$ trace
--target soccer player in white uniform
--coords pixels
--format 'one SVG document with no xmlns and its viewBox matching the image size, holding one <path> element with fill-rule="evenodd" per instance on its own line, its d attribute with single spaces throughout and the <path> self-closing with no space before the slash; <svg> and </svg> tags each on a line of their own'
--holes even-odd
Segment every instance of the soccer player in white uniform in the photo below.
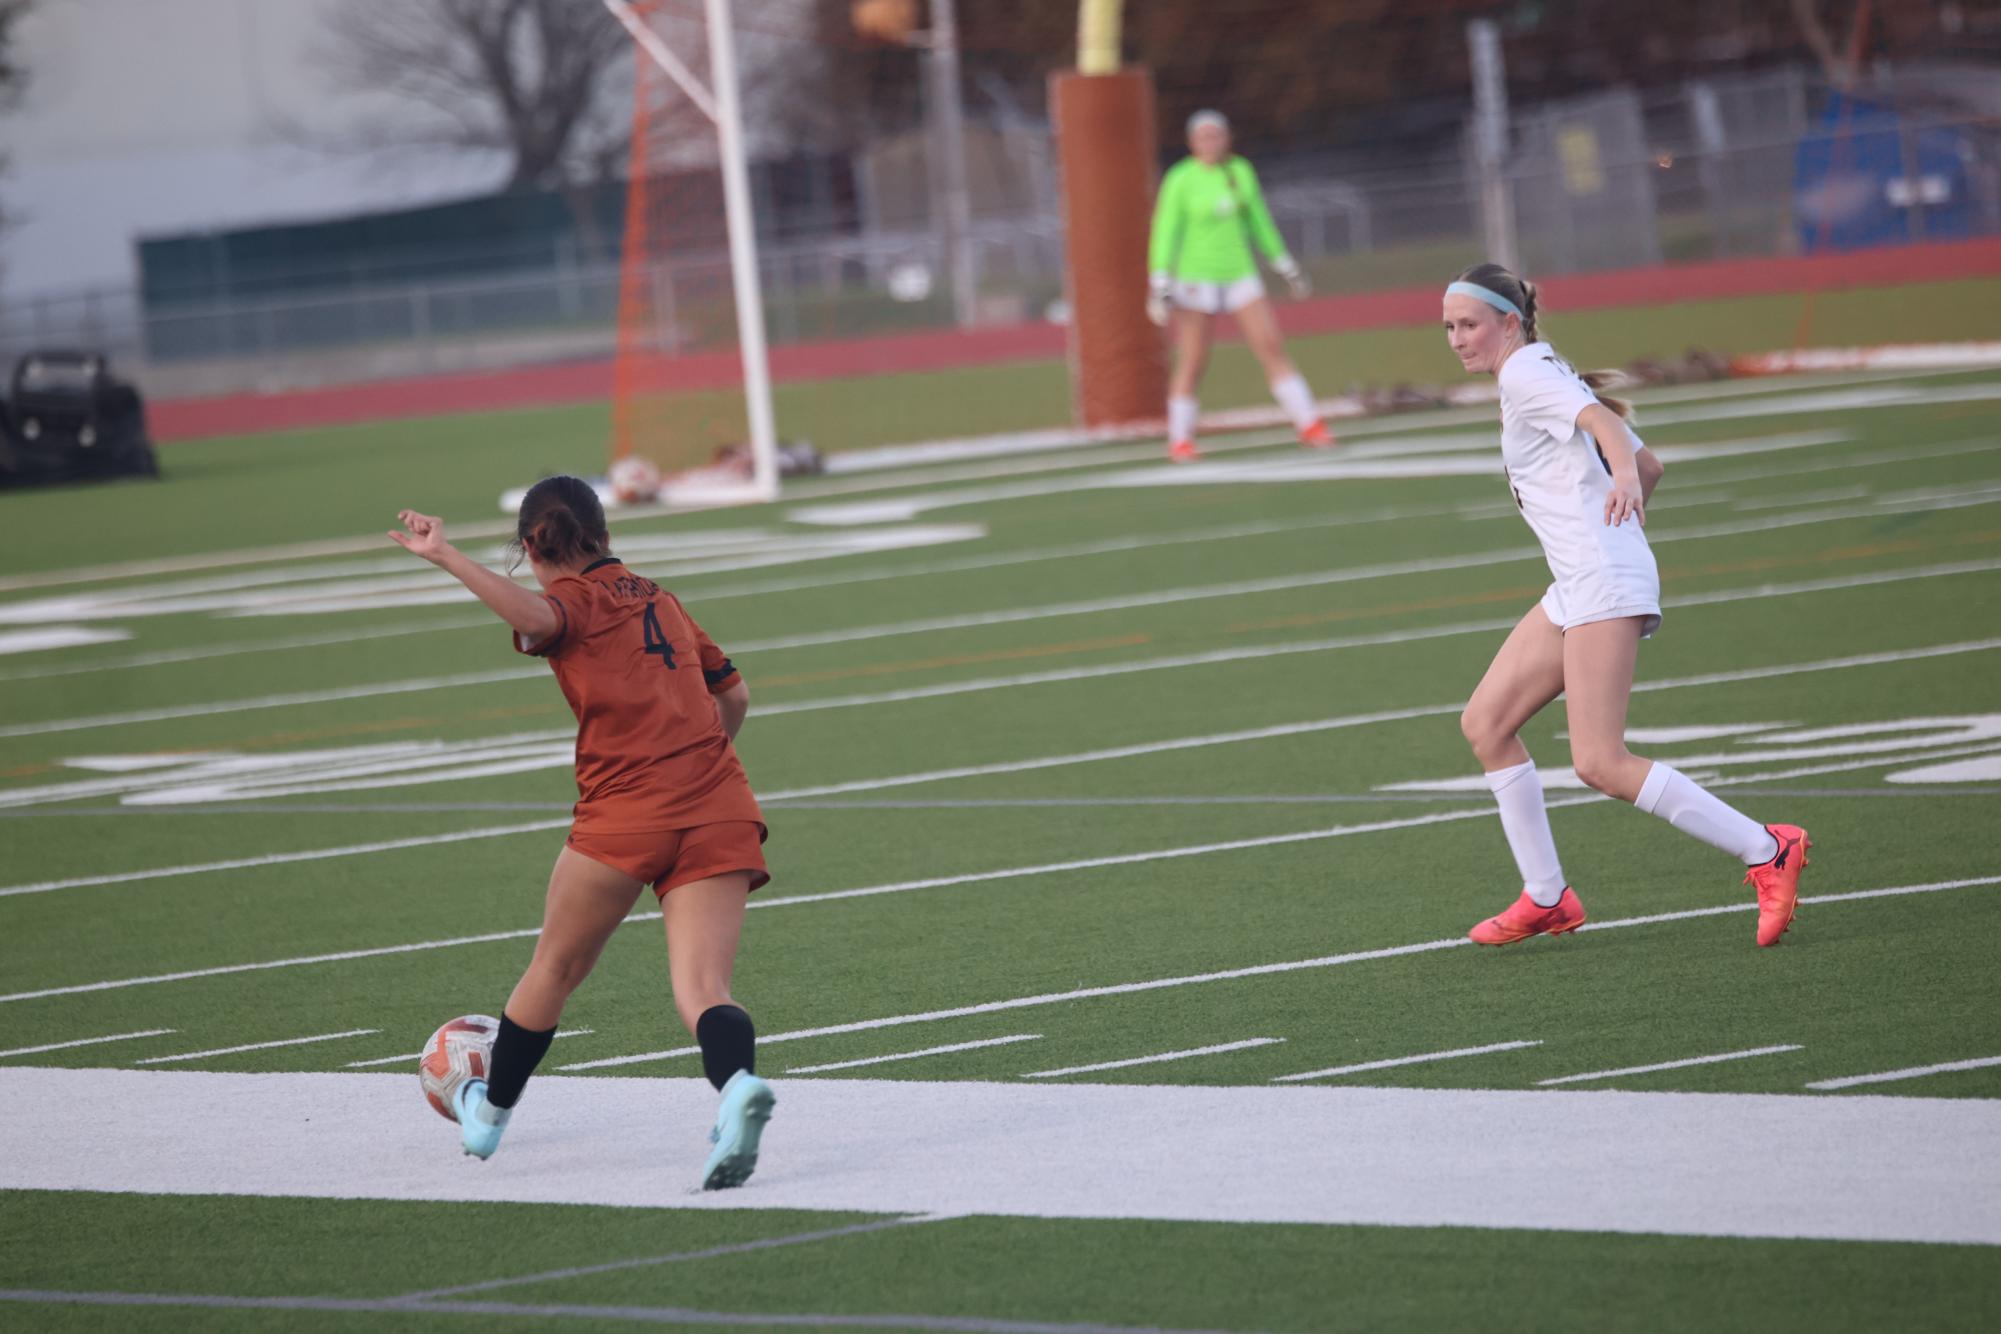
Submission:
<svg viewBox="0 0 2001 1334">
<path fill-rule="evenodd" d="M 1537 337 L 1537 289 L 1500 266 L 1484 263 L 1468 270 L 1446 289 L 1442 311 L 1450 345 L 1468 373 L 1496 375 L 1500 391 L 1503 459 L 1513 498 L 1542 546 L 1554 582 L 1500 648 L 1462 714 L 1462 731 L 1484 769 L 1525 886 L 1516 902 L 1468 933 L 1479 944 L 1504 945 L 1530 936 L 1573 931 L 1587 919 L 1560 866 L 1535 766 L 1518 735 L 1520 727 L 1561 694 L 1565 697 L 1573 767 L 1584 784 L 1626 802 L 1743 861 L 1758 901 L 1757 945 L 1776 945 L 1791 923 L 1810 839 L 1798 825 L 1760 825 L 1665 764 L 1631 754 L 1623 738 L 1639 641 L 1661 625 L 1658 570 L 1644 535 L 1645 505 L 1664 468 L 1628 426 L 1629 406 L 1595 392 L 1601 377 L 1581 375 Z"/>
</svg>

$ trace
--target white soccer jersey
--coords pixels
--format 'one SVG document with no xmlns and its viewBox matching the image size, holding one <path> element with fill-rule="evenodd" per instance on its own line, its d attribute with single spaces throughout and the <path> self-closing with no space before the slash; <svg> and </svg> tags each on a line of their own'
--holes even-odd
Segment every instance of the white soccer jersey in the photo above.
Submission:
<svg viewBox="0 0 2001 1334">
<path fill-rule="evenodd" d="M 1659 577 L 1654 559 L 1640 523 L 1631 517 L 1615 527 L 1606 525 L 1603 514 L 1611 486 L 1610 467 L 1591 435 L 1577 425 L 1578 414 L 1598 400 L 1584 380 L 1543 341 L 1514 351 L 1499 370 L 1503 458 L 1514 499 L 1540 543 L 1555 582 L 1543 605 L 1559 628 L 1625 616 L 1649 616 L 1648 634 L 1659 619 Z"/>
</svg>

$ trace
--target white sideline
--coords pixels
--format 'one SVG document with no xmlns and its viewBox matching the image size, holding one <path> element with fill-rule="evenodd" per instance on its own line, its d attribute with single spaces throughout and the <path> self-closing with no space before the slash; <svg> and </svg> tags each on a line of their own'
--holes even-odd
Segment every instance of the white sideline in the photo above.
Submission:
<svg viewBox="0 0 2001 1334">
<path fill-rule="evenodd" d="M 1761 1056 L 1801 1050 L 1799 1044 L 1782 1044 L 1644 1065 L 1580 1073 L 1536 1081 L 1539 1087 L 1601 1080 L 1733 1061 Z"/>
<path fill-rule="evenodd" d="M 1190 1049 L 1185 1049 L 1132 1058 L 1033 1072 L 1022 1075 L 1023 1079 L 1053 1079 L 1077 1074 L 1094 1073 L 1154 1064 L 1173 1062 L 1202 1056 L 1227 1053 L 1283 1043 L 1286 1039 L 1261 1037 Z"/>
<path fill-rule="evenodd" d="M 1114 996 L 1299 971 L 1320 969 L 1470 946 L 1472 942 L 1460 936 L 1318 957 L 1142 981 L 1097 986 L 758 1036 L 763 1044 L 866 1031 Z M 2001 884 L 2001 874 L 1799 898 L 1804 905 L 1842 903 Z M 1579 931 L 1615 930 L 1756 911 L 1756 903 L 1738 903 L 1640 916 L 1587 922 Z M 698 1054 L 699 1047 L 689 1047 L 607 1058 L 558 1067 L 567 1072 L 652 1062 Z"/>
<path fill-rule="evenodd" d="M 0 1058 L 14 1057 L 120 1041 L 172 1034 L 177 1031 L 168 1027 L 52 1043 L 0 1051 Z"/>
<path fill-rule="evenodd" d="M 146 1058 L 133 1063 L 140 1066 L 174 1063 L 260 1050 L 318 1043 L 379 1033 L 378 1029 L 364 1028 L 333 1033 L 239 1045 L 235 1046 Z"/>
<path fill-rule="evenodd" d="M 1498 1043 L 1350 1064 L 1276 1077 L 1271 1083 L 1290 1083 L 1316 1080 L 1424 1063 L 1541 1046 L 1542 1040 L 1517 1040 Z"/>
<path fill-rule="evenodd" d="M 2001 1056 L 1954 1061 L 1869 1074 L 1845 1077 L 1809 1083 L 1804 1087 L 1814 1090 L 1827 1091 L 1877 1083 L 1901 1081 L 1941 1073 L 1947 1073 L 2001 1066 Z"/>
<path fill-rule="evenodd" d="M 402 1074 L 236 1074 L 11 1067 L 0 1069 L 0 1123 L 35 1152 L 0 1155 L 0 1188 L 335 1198 L 560 1202 L 643 1208 L 762 1209 L 1432 1227 L 1445 1226 L 2001 1245 L 2001 1103 L 1966 1099 L 1288 1086 L 1192 1087 L 1013 1081 L 1002 1083 L 802 1079 L 783 1084 L 756 1178 L 741 1191 L 692 1191 L 716 1097 L 705 1079 L 537 1079 L 532 1104 L 491 1163 L 470 1162 Z M 1496 1126 L 1562 1125 L 1561 1171 L 1544 1154 L 1494 1153 Z"/>
<path fill-rule="evenodd" d="M 932 1056 L 1013 1044 L 1041 1039 L 1042 1034 L 1017 1034 L 1002 1037 L 929 1047 L 916 1050 L 834 1062 L 789 1068 L 784 1072 L 787 1076 L 813 1074 L 909 1060 Z"/>
</svg>

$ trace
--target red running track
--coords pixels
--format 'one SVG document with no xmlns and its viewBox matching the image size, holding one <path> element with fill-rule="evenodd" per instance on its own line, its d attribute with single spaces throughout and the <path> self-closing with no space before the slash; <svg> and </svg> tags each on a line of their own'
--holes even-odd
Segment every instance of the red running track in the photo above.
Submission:
<svg viewBox="0 0 2001 1334">
<path fill-rule="evenodd" d="M 149 413 L 155 438 L 161 441 L 601 401 L 612 392 L 612 362 L 601 360 L 283 391 L 171 400 L 155 403 Z M 1552 307 L 1571 310 L 1841 289 L 2001 274 L 2001 237 L 1809 257 L 1737 260 L 1556 277 L 1540 285 Z M 783 382 L 1057 359 L 1066 353 L 1064 328 L 1037 322 L 960 332 L 942 331 L 776 347 L 770 352 L 773 378 Z M 1424 324 L 1438 316 L 1439 287 L 1430 286 L 1314 299 L 1286 307 L 1287 331 L 1304 334 Z M 663 362 L 648 386 L 662 390 L 713 388 L 737 382 L 735 352 L 697 355 Z"/>
</svg>

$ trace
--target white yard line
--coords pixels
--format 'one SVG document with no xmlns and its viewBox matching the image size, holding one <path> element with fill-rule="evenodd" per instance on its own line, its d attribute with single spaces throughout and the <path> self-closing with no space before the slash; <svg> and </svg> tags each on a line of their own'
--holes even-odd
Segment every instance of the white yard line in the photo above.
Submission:
<svg viewBox="0 0 2001 1334">
<path fill-rule="evenodd" d="M 0 789 L 0 807 L 37 805 L 121 793 L 128 804 L 175 804 L 378 789 L 568 766 L 570 729 L 550 729 L 451 745 L 408 743 L 253 758 L 197 754 L 188 761 L 203 767 L 200 773 L 171 772 L 163 762 L 109 777 Z M 760 717 L 913 701 L 930 698 L 1307 653 L 1329 652 L 1504 630 L 1513 626 L 1513 617 L 1312 640 L 1283 642 L 1117 663 L 966 680 L 884 692 L 828 697 L 761 706 Z M 2001 559 L 1925 566 L 1792 583 L 1774 583 L 1695 594 L 1668 604 L 1670 612 L 1687 605 L 1708 605 L 2001 570 Z M 1457 702 L 1408 713 L 1368 716 L 1372 721 L 1458 710 Z M 809 788 L 760 794 L 768 801 L 826 793 Z M 1637 684 L 1636 691 L 1673 686 L 1671 682 Z M 957 771 L 938 771 L 920 777 L 970 776 Z M 1091 753 L 1094 758 L 1115 758 L 1133 751 Z M 1960 646 L 1942 646 L 1945 652 L 1965 651 Z M 287 765 L 299 778 L 288 783 Z"/>
<path fill-rule="evenodd" d="M 859 1032 L 1101 998 L 1307 970 L 1315 970 L 1471 946 L 1465 935 L 1300 960 L 1256 965 L 1196 974 L 1084 988 L 758 1036 L 763 1044 Z M 1800 904 L 1834 904 L 2001 884 L 2001 874 L 1800 898 Z M 1756 903 L 1737 903 L 1634 917 L 1587 922 L 1579 931 L 1601 931 L 1692 920 L 1756 911 Z M 689 1047 L 610 1058 L 559 1067 L 571 1071 L 629 1065 L 699 1054 L 699 1047 Z"/>
<path fill-rule="evenodd" d="M 0 887 L 0 897 L 46 892 L 79 887 L 127 883 L 135 880 L 168 878 L 327 859 L 568 828 L 571 820 L 564 818 L 500 827 L 493 827 L 327 848 L 72 878 Z"/>
<path fill-rule="evenodd" d="M 1282 1043 L 1285 1039 L 1260 1037 L 1191 1049 L 1184 1049 L 1145 1056 L 1028 1073 L 1020 1076 L 1025 1079 L 1048 1079 L 1177 1061 L 1204 1056 L 1227 1053 Z"/>
<path fill-rule="evenodd" d="M 539 666 L 410 679 L 359 686 L 290 693 L 187 705 L 0 726 L 0 738 L 13 738 L 270 709 L 526 680 L 549 675 L 546 667 Z"/>
<path fill-rule="evenodd" d="M 383 549 L 380 534 L 371 534 L 112 563 L 0 577 L 0 593 L 243 566 L 263 566 L 294 560 L 376 554 Z M 1796 393 L 1886 384 L 1934 376 L 1930 370 L 1871 374 L 1807 376 L 1732 381 L 1644 390 L 1635 399 L 1650 418 L 1666 404 L 1721 402 L 1742 398 L 1779 400 Z M 1437 430 L 1492 431 L 1495 410 L 1489 403 L 1476 406 L 1382 416 L 1341 422 L 1342 438 L 1360 440 Z M 454 534 L 464 539 L 494 539 L 512 536 L 513 521 L 504 519 L 454 523 Z M 877 479 L 878 489 L 892 490 L 947 481 L 950 474 L 914 469 Z M 669 511 L 650 508 L 614 511 L 608 517 L 616 524 L 673 517 Z M 1231 434 L 1255 434 L 1259 439 L 1218 444 L 1227 450 L 1263 448 L 1262 439 L 1289 440 L 1288 434 L 1248 428 Z M 790 493 L 795 500 L 847 492 L 849 483 L 842 479 L 821 490 L 812 483 L 794 486 Z M 1143 462 L 1159 457 L 1156 444 L 1110 447 L 1102 452 Z M 1067 445 L 1048 452 L 1051 472 L 1075 469 L 1076 447 Z M 1810 410 L 1825 410 L 1828 404 L 1816 396 Z"/>
<path fill-rule="evenodd" d="M 1037 876 L 1205 856 L 1220 853 L 1294 844 L 1469 820 L 1495 818 L 1491 806 L 1482 805 L 1396 819 L 1112 855 L 903 881 L 845 890 L 752 900 L 751 908 L 795 906 Z M 1601 800 L 1594 795 L 1551 799 L 1546 803 L 1553 808 Z"/>
<path fill-rule="evenodd" d="M 0 1059 L 101 1044 L 172 1034 L 177 1031 L 170 1028 L 153 1029 L 39 1045 L 0 1051 Z"/>
<path fill-rule="evenodd" d="M 1359 582 L 1541 560 L 1540 546 L 1520 545 L 1466 554 L 1375 563 L 1223 583 L 1184 586 L 1119 596 L 1052 603 L 783 636 L 730 644 L 731 651 L 745 654 L 849 643 L 918 634 L 1090 615 Z M 1971 496 L 1928 492 L 1876 502 L 1724 522 L 1649 534 L 1651 545 L 1745 535 L 1839 520 L 1936 509 L 1945 504 L 1974 505 L 2001 503 L 2001 492 Z"/>
<path fill-rule="evenodd" d="M 531 938 L 540 935 L 540 926 L 475 935 L 231 965 L 44 989 L 0 996 L 0 1003 L 128 988 L 242 973 L 423 952 L 442 948 Z M 655 912 L 627 917 L 626 922 L 659 919 L 660 913 Z"/>
<path fill-rule="evenodd" d="M 424 1312 L 433 1328 L 441 1316 L 469 1317 L 461 1327 L 476 1328 L 502 1320 L 515 1320 L 524 1328 L 567 1328 L 607 1321 L 656 1326 L 698 1326 L 709 1330 L 731 1327 L 837 1329 L 847 1327 L 943 1334 L 1227 1334 L 1223 1331 L 1040 1322 L 964 1315 L 882 1314 L 722 1311 L 640 1304 L 569 1303 L 447 1299 L 298 1297 L 115 1291 L 0 1289 L 0 1303 L 183 1311 L 376 1314 L 392 1317 L 379 1327 L 387 1327 L 413 1312 Z M 257 1328 L 289 1327 L 297 1322 L 276 1319 L 255 1324 Z M 192 1315 L 178 1327 L 209 1327 Z M 889 1226 L 870 1224 L 843 1230 L 852 1233 Z"/>
<path fill-rule="evenodd" d="M 730 650 L 742 655 L 1139 609 L 1329 585 L 1466 569 L 1541 558 L 1540 548 L 1524 545 L 1465 555 L 1381 563 L 1220 584 L 1193 585 L 1115 597 L 1039 605 L 945 617 L 935 617 L 734 643 Z M 461 687 L 527 681 L 547 674 L 540 665 L 320 690 L 0 726 L 0 738 L 32 736 Z M 1968 497 L 1949 491 L 1912 492 L 1907 498 L 1886 497 L 1878 503 L 1710 525 L 1651 536 L 1653 544 L 1747 534 L 1841 519 L 2001 503 L 2001 489 Z M 1867 578 L 1885 582 L 1897 572 L 1872 572 Z M 850 697 L 845 707 L 860 701 L 880 703 L 879 697 Z"/>
<path fill-rule="evenodd" d="M 1602 1080 L 1733 1061 L 1800 1050 L 1800 1044 L 1783 1044 L 1637 1066 L 1580 1073 L 1536 1081 L 1539 1087 Z"/>
<path fill-rule="evenodd" d="M 402 1294 L 392 1300 L 398 1303 L 422 1303 L 431 1310 L 436 1300 L 505 1288 L 562 1281 L 608 1273 L 723 1257 L 820 1242 L 933 1222 L 949 1221 L 965 1215 L 929 1213 L 884 1219 L 709 1247 L 698 1250 L 545 1271 L 450 1287 Z"/>
<path fill-rule="evenodd" d="M 10 655 L 88 646 L 130 640 L 131 631 L 117 628 L 97 628 L 57 624 L 12 631 L 0 631 L 0 655 Z"/>
<path fill-rule="evenodd" d="M 1196 736 L 1017 761 L 943 769 L 762 793 L 768 803 L 928 784 L 954 779 L 1016 773 L 1219 745 L 1280 738 L 1457 712 L 1464 705 L 1454 702 Z M 567 819 L 549 820 L 412 839 L 164 868 L 136 869 L 121 873 L 0 887 L 0 897 L 61 889 L 338 857 L 391 849 L 567 828 Z M 1851 656 L 1820 661 L 1643 682 L 1634 687 L 1635 693 L 1711 685 L 1911 661 L 2001 648 L 2001 638 Z M 971 881 L 953 876 L 941 881 L 900 882 L 897 890 Z M 892 891 L 879 886 L 812 897 L 865 896 Z M 800 901 L 799 899 L 752 900 L 754 906 Z M 1871 767 L 1871 761 L 1845 763 L 1834 768 Z M 1772 775 L 1749 775 L 1740 781 L 1757 781 Z"/>
<path fill-rule="evenodd" d="M 1506 503 L 1465 502 L 1443 505 L 1390 507 L 1327 518 L 1254 522 L 1187 531 L 1027 549 L 985 556 L 792 579 L 777 579 L 704 588 L 682 588 L 686 599 L 706 604 L 736 598 L 991 569 L 1172 546 L 1424 518 L 1455 518 L 1465 521 L 1512 518 L 1517 512 Z M 260 639 L 138 654 L 99 662 L 0 671 L 0 682 L 150 667 L 255 653 L 335 646 L 368 640 L 496 627 L 491 616 L 407 622 L 391 626 L 364 626 L 345 632 L 280 639 Z M 1842 471 L 1997 450 L 1995 441 L 1983 440 L 1914 449 L 1878 451 L 1845 459 L 1742 470 L 1715 481 L 1733 484 L 1810 472 Z M 1653 511 L 1664 513 L 1739 501 L 1742 493 L 1736 489 L 1665 495 Z M 1852 489 L 1826 494 L 1825 499 L 1854 498 Z M 1779 507 L 1778 501 L 1759 501 L 1756 505 Z"/>
<path fill-rule="evenodd" d="M 343 1069 L 362 1069 L 394 1064 L 415 1062 L 423 1058 L 424 1053 L 418 1052 L 344 1063 Z M 554 1035 L 559 1039 L 593 1034 L 594 1030 L 589 1028 L 563 1029 Z"/>
<path fill-rule="evenodd" d="M 105 661 L 0 672 L 0 682 L 6 682 L 151 667 L 220 658 L 233 658 L 254 653 L 337 646 L 385 638 L 399 638 L 434 632 L 478 628 L 499 631 L 502 623 L 488 614 L 477 618 L 411 620 L 396 626 L 355 627 L 349 631 L 278 639 L 259 639 L 137 654 Z"/>
<path fill-rule="evenodd" d="M 326 1034 L 240 1045 L 230 1047 L 147 1058 L 134 1062 L 135 1065 L 151 1065 L 182 1062 L 260 1050 L 310 1044 L 376 1034 L 381 1030 L 366 1028 Z"/>
<path fill-rule="evenodd" d="M 814 1074 L 898 1062 L 932 1056 L 1012 1044 L 1042 1039 L 1040 1034 L 1017 1034 L 1002 1037 L 936 1046 L 910 1051 L 835 1062 L 789 1068 L 782 1073 L 788 1076 Z"/>
<path fill-rule="evenodd" d="M 1541 1046 L 1541 1040 L 1518 1040 L 1345 1065 L 1276 1077 L 1270 1083 L 1290 1083 L 1316 1080 L 1398 1067 Z"/>
<path fill-rule="evenodd" d="M 1808 1089 L 1826 1091 L 1879 1083 L 1894 1082 L 1938 1074 L 2001 1066 L 2001 1055 L 1948 1062 L 1813 1082 L 1806 1085 Z"/>
</svg>

